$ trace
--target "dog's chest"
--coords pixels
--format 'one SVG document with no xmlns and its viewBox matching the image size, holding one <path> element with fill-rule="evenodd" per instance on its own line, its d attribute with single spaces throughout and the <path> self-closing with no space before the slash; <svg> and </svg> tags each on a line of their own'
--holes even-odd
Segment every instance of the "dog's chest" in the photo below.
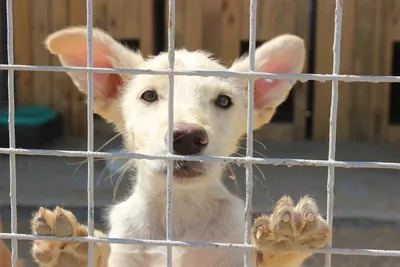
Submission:
<svg viewBox="0 0 400 267">
<path fill-rule="evenodd" d="M 201 248 L 177 248 L 173 249 L 172 255 L 173 262 L 173 266 L 182 267 L 186 266 L 197 267 L 231 267 L 240 266 L 241 263 L 243 263 L 243 257 L 240 252 L 233 250 L 235 249 L 215 248 L 207 248 L 203 247 Z M 158 267 L 165 266 L 166 261 L 166 257 L 160 257 L 155 263 L 150 265 L 153 267 Z"/>
<path fill-rule="evenodd" d="M 242 243 L 244 224 L 241 205 L 242 202 L 234 203 L 228 201 L 218 203 L 225 206 L 219 206 L 212 209 L 204 209 L 200 212 L 178 204 L 174 206 L 172 230 L 172 240 L 182 241 L 236 243 Z M 148 207 L 135 205 L 136 209 L 128 208 L 134 213 L 118 212 L 119 220 L 113 220 L 117 211 L 113 210 L 112 228 L 110 233 L 110 237 L 133 238 L 159 240 L 165 240 L 165 213 L 161 210 L 157 210 L 157 207 Z M 243 263 L 243 254 L 236 250 L 211 247 L 173 247 L 173 267 L 190 266 L 197 267 L 208 266 L 231 267 Z M 165 247 L 161 247 L 155 248 L 151 246 L 143 246 L 139 250 L 137 245 L 130 248 L 124 247 L 125 251 L 130 251 L 126 257 L 131 257 L 135 262 L 138 258 L 142 266 L 150 266 L 154 267 L 165 266 L 166 260 L 166 252 Z M 120 249 L 115 246 L 111 253 L 119 253 Z M 125 206 L 123 210 L 128 210 Z"/>
</svg>

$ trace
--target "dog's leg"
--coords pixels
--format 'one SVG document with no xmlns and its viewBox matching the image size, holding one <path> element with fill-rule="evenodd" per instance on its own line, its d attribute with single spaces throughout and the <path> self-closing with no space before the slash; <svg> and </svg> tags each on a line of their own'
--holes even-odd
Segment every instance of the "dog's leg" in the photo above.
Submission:
<svg viewBox="0 0 400 267">
<path fill-rule="evenodd" d="M 331 230 L 328 225 L 319 214 L 317 205 L 313 199 L 307 196 L 302 198 L 296 206 L 294 206 L 291 197 L 283 196 L 277 203 L 272 214 L 268 215 L 263 215 L 256 219 L 252 233 L 252 241 L 256 248 L 255 255 L 256 265 L 262 267 L 298 267 L 312 254 L 309 252 L 295 252 L 295 250 L 304 250 L 312 248 L 322 248 L 326 246 L 331 236 Z"/>
<path fill-rule="evenodd" d="M 84 242 L 70 242 L 43 240 L 34 240 L 31 252 L 34 259 L 41 267 L 64 267 L 68 266 L 81 267 L 87 266 L 88 243 Z M 34 215 L 31 221 L 31 229 L 33 234 L 42 235 L 50 235 L 62 237 L 71 236 L 87 236 L 88 232 L 87 227 L 78 223 L 74 215 L 70 211 L 57 207 L 52 211 L 42 207 Z M 110 251 L 109 243 L 95 243 L 94 247 L 95 267 L 103 267 L 107 266 L 107 262 Z M 105 237 L 105 234 L 95 229 L 95 237 Z"/>
</svg>

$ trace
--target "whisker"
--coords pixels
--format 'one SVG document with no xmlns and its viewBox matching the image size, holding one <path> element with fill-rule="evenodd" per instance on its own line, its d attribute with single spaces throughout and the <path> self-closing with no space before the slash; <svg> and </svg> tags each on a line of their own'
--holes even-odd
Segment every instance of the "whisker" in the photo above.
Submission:
<svg viewBox="0 0 400 267">
<path fill-rule="evenodd" d="M 106 171 L 108 168 L 109 170 L 109 165 L 111 165 L 112 166 L 117 159 L 112 159 L 110 164 L 104 167 L 100 174 L 100 176 L 97 183 L 96 182 L 96 186 L 99 186 L 100 183 L 103 175 Z M 113 185 L 112 176 L 112 171 L 110 171 L 110 175 L 108 175 L 108 178 L 110 181 L 111 185 Z M 107 178 L 104 178 L 105 181 Z"/>
<path fill-rule="evenodd" d="M 253 141 L 257 143 L 263 147 L 265 151 L 267 149 L 265 144 L 260 141 L 256 139 L 253 139 Z M 225 139 L 218 142 L 223 142 L 236 141 L 236 139 L 232 139 L 234 138 L 230 139 Z M 239 140 L 245 141 L 248 139 L 246 138 L 239 138 Z"/>
<path fill-rule="evenodd" d="M 122 133 L 118 133 L 115 135 L 107 141 L 95 151 L 98 152 L 102 149 L 112 141 L 116 139 L 118 137 L 122 135 Z M 74 163 L 69 163 L 67 162 L 68 165 L 73 165 L 78 164 L 79 166 L 74 170 L 73 175 L 74 176 L 79 169 L 84 164 L 88 161 L 88 159 L 84 159 L 84 160 Z M 95 162 L 100 161 L 104 161 L 108 159 L 102 158 L 98 159 L 94 159 Z"/>
<path fill-rule="evenodd" d="M 269 158 L 267 156 L 258 151 L 254 150 L 253 151 L 254 153 L 259 155 L 263 157 L 264 158 Z M 242 147 L 238 146 L 239 149 L 245 149 L 245 147 Z"/>
<path fill-rule="evenodd" d="M 120 174 L 117 179 L 113 190 L 113 201 L 115 201 L 116 195 L 118 191 L 119 186 L 122 180 L 122 179 L 126 173 L 130 168 L 132 166 L 130 166 L 132 162 L 133 161 L 129 160 L 119 169 Z"/>
<path fill-rule="evenodd" d="M 261 169 L 260 171 L 261 175 L 262 173 L 263 179 L 261 179 L 257 176 L 254 175 L 255 179 L 256 177 L 257 179 L 261 184 L 262 186 L 268 190 L 267 195 L 268 199 L 272 202 L 272 205 L 275 205 L 275 201 L 271 198 L 270 194 L 271 190 L 270 187 L 269 187 L 265 184 L 264 184 L 263 180 L 266 180 L 266 178 L 262 172 L 261 173 Z"/>
<path fill-rule="evenodd" d="M 118 137 L 122 135 L 122 133 L 117 133 L 116 135 L 111 138 L 105 143 L 96 151 L 98 151 L 105 147 L 107 145 L 112 141 L 116 139 Z"/>
<path fill-rule="evenodd" d="M 263 179 L 264 180 L 266 180 L 266 178 L 264 174 L 259 166 L 255 164 L 253 164 L 255 167 L 259 172 Z M 234 171 L 230 164 L 229 163 L 228 167 L 232 174 L 232 175 L 228 177 L 231 178 L 232 180 L 232 178 L 236 179 L 236 174 L 235 176 Z M 227 152 L 232 153 L 234 156 L 235 154 L 241 157 L 243 157 L 245 156 L 237 152 L 231 152 L 227 150 Z M 258 180 L 259 178 L 261 182 L 262 182 L 260 178 L 258 177 Z M 258 176 L 255 176 L 253 173 L 254 177 L 256 177 Z"/>
<path fill-rule="evenodd" d="M 265 144 L 260 141 L 256 139 L 253 139 L 253 141 L 257 143 L 263 147 L 265 151 L 267 149 Z M 247 140 L 247 138 L 241 138 L 238 140 Z"/>
<path fill-rule="evenodd" d="M 71 162 L 67 162 L 67 164 L 71 166 L 72 165 L 80 165 L 76 168 L 75 169 L 74 171 L 72 175 L 73 177 L 79 169 L 81 167 L 86 163 L 87 163 L 88 160 L 86 159 L 84 160 L 73 163 Z M 104 161 L 107 159 L 100 158 L 98 159 L 94 159 L 94 162 Z"/>
</svg>

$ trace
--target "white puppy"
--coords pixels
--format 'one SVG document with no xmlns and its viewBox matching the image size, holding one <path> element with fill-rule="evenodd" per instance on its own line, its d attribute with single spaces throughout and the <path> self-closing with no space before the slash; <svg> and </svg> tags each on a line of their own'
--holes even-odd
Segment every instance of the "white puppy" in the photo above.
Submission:
<svg viewBox="0 0 400 267">
<path fill-rule="evenodd" d="M 237 149 L 237 143 L 246 131 L 247 79 L 191 76 L 175 76 L 173 149 L 175 154 L 184 155 L 228 156 Z M 224 165 L 214 162 L 191 162 L 181 161 L 175 163 L 173 186 L 173 240 L 244 243 L 244 206 L 242 200 L 228 192 L 221 180 Z M 94 111 L 116 126 L 117 130 L 122 133 L 127 151 L 141 153 L 163 154 L 167 152 L 166 140 L 168 115 L 168 76 L 95 73 L 94 78 Z M 279 201 L 272 215 L 264 215 L 257 219 L 252 233 L 253 243 L 257 249 L 252 253 L 258 265 L 298 267 L 311 254 L 306 252 L 296 252 L 292 250 L 323 247 L 331 237 L 331 230 L 319 214 L 317 206 L 311 198 L 305 197 L 295 206 L 290 198 L 285 196 Z M 110 230 L 108 237 L 165 240 L 166 186 L 166 162 L 162 160 L 141 160 L 136 161 L 137 172 L 135 187 L 127 199 L 113 207 L 109 216 Z M 169 65 L 166 52 L 145 60 L 140 53 L 127 49 L 101 30 L 93 29 L 93 58 L 95 67 L 136 68 L 140 69 L 167 70 Z M 282 35 L 265 43 L 256 50 L 256 72 L 297 73 L 302 71 L 305 54 L 304 42 L 294 35 Z M 95 244 L 95 255 L 96 267 L 165 266 L 165 248 L 139 245 L 105 244 Z M 173 247 L 173 266 L 210 267 L 238 267 L 243 265 L 243 253 L 235 249 L 187 247 Z M 87 266 L 87 243 L 75 243 L 44 241 L 35 241 L 32 250 L 33 257 L 40 266 Z M 64 66 L 86 66 L 87 54 L 87 37 L 85 28 L 74 27 L 58 31 L 47 38 L 46 45 L 50 52 L 58 56 Z M 255 130 L 270 121 L 276 109 L 287 97 L 292 86 L 287 80 L 267 81 L 259 78 L 255 82 L 254 122 Z M 75 216 L 69 211 L 59 208 L 51 211 L 41 207 L 32 220 L 32 230 L 34 234 L 64 236 L 87 236 L 87 228 L 77 222 Z M 203 51 L 191 52 L 184 50 L 176 50 L 175 70 L 223 70 L 227 69 Z M 87 74 L 82 72 L 69 72 L 70 77 L 81 92 L 87 93 Z M 235 71 L 249 71 L 249 59 L 245 57 L 237 60 L 229 70 Z M 96 236 L 103 237 L 107 235 L 97 231 Z"/>
</svg>

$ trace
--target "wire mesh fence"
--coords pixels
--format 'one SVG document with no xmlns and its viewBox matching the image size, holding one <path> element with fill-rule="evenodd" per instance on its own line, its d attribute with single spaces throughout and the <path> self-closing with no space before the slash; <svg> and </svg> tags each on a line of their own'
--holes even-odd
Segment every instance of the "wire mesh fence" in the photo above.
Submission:
<svg viewBox="0 0 400 267">
<path fill-rule="evenodd" d="M 253 164 L 281 165 L 292 166 L 316 166 L 328 168 L 327 191 L 327 222 L 332 227 L 333 219 L 335 175 L 335 168 L 359 168 L 400 169 L 400 163 L 380 162 L 335 161 L 336 133 L 338 102 L 338 87 L 339 81 L 350 82 L 400 82 L 400 77 L 392 76 L 373 76 L 339 75 L 343 0 L 336 0 L 334 40 L 333 47 L 333 69 L 332 74 L 289 74 L 260 73 L 255 71 L 255 61 L 257 0 L 251 0 L 249 8 L 249 22 L 250 28 L 249 45 L 250 71 L 246 73 L 229 71 L 182 70 L 174 71 L 175 53 L 175 0 L 169 0 L 168 35 L 168 51 L 169 69 L 164 71 L 133 69 L 105 68 L 93 68 L 93 0 L 86 0 L 87 39 L 87 67 L 65 67 L 14 65 L 13 36 L 13 0 L 7 0 L 7 34 L 8 64 L 0 64 L 0 70 L 8 70 L 9 120 L 9 132 L 10 144 L 9 148 L 0 148 L 0 154 L 9 154 L 10 162 L 11 233 L 0 233 L 0 239 L 12 239 L 12 266 L 17 267 L 18 251 L 17 240 L 64 240 L 90 242 L 88 266 L 94 266 L 94 243 L 146 244 L 167 246 L 167 267 L 172 266 L 172 246 L 187 246 L 208 247 L 236 248 L 244 251 L 244 266 L 250 266 L 249 256 L 251 225 L 251 204 L 253 184 Z M 253 158 L 253 120 L 254 94 L 254 82 L 255 78 L 274 79 L 285 79 L 303 82 L 310 80 L 321 81 L 332 81 L 332 93 L 330 115 L 330 131 L 328 160 L 315 160 L 283 158 Z M 167 155 L 158 155 L 134 153 L 111 153 L 94 151 L 93 106 L 93 73 L 128 73 L 150 75 L 169 75 L 168 134 L 167 143 L 168 151 Z M 248 78 L 247 142 L 245 158 L 212 156 L 185 156 L 173 155 L 173 146 L 172 148 L 174 75 L 233 77 Z M 184 242 L 172 240 L 172 194 L 173 160 L 230 162 L 245 165 L 246 169 L 245 228 L 245 239 L 243 244 L 220 243 L 210 242 Z M 165 240 L 155 240 L 108 238 L 94 238 L 94 158 L 111 158 L 160 159 L 168 160 L 167 179 L 167 193 L 166 232 Z M 15 109 L 14 86 L 14 71 L 31 71 L 87 72 L 87 86 L 88 90 L 87 111 L 88 128 L 87 135 L 87 151 L 17 149 L 15 143 Z M 88 161 L 87 197 L 88 201 L 88 237 L 61 237 L 18 234 L 17 224 L 16 187 L 17 180 L 16 167 L 16 155 L 78 157 L 85 157 Z M 332 240 L 326 249 L 315 249 L 310 252 L 326 254 L 325 267 L 331 267 L 331 254 L 377 256 L 400 256 L 400 250 L 344 249 L 332 248 Z"/>
</svg>

